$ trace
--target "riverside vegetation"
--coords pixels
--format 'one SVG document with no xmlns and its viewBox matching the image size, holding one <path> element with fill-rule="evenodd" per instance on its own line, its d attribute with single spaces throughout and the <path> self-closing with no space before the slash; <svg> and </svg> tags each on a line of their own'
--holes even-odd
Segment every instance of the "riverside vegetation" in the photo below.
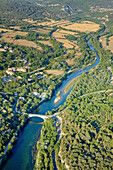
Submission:
<svg viewBox="0 0 113 170">
<path fill-rule="evenodd" d="M 71 49 L 73 52 L 66 54 L 66 48 L 57 41 L 52 37 L 51 33 L 57 29 L 57 27 L 50 30 L 49 34 L 44 34 L 29 30 L 26 30 L 27 32 L 26 36 L 15 35 L 14 39 L 25 39 L 35 43 L 42 48 L 41 50 L 35 47 L 28 47 L 21 45 L 15 45 L 12 43 L 1 41 L 1 48 L 4 51 L 0 51 L 0 56 L 1 62 L 0 69 L 1 67 L 0 73 L 1 77 L 0 82 L 1 86 L 1 91 L 0 95 L 1 101 L 1 112 L 0 116 L 1 120 L 1 158 L 3 157 L 5 149 L 8 143 L 18 128 L 19 124 L 23 124 L 24 119 L 26 123 L 27 117 L 27 113 L 34 113 L 38 112 L 38 106 L 45 100 L 49 100 L 54 95 L 54 91 L 61 85 L 63 80 L 66 79 L 69 70 L 73 71 L 83 65 L 86 66 L 91 62 L 95 62 L 95 53 L 91 51 L 87 45 L 85 38 L 87 34 L 76 31 L 79 36 L 80 34 L 79 38 L 76 37 L 77 43 L 80 47 L 80 52 L 83 54 L 76 59 L 75 59 L 72 65 L 69 65 L 66 61 L 67 58 L 72 59 L 74 55 L 78 52 L 78 49 Z M 7 119 L 9 123 L 11 121 L 8 119 L 15 120 L 15 126 L 8 126 L 7 130 L 3 129 L 4 123 Z M 42 36 L 45 41 L 49 39 L 52 45 L 51 47 L 47 45 L 42 44 L 38 42 L 40 36 Z M 45 70 L 58 70 L 64 73 L 61 75 L 48 74 Z M 70 36 L 70 41 L 73 41 L 74 38 Z M 5 32 L 1 31 L 1 38 Z M 15 29 L 14 32 L 19 33 Z M 83 43 L 83 45 L 80 44 Z"/>
<path fill-rule="evenodd" d="M 93 69 L 82 74 L 76 82 L 75 80 L 75 86 L 68 97 L 64 105 L 66 109 L 61 110 L 60 108 L 59 111 L 61 111 L 60 116 L 62 120 L 62 135 L 61 137 L 54 147 L 56 164 L 58 169 L 66 169 L 67 166 L 70 169 L 81 169 L 79 168 L 86 169 L 84 168 L 91 169 L 89 168 L 96 169 L 102 169 L 104 168 L 109 169 L 113 169 L 113 124 L 112 120 L 113 116 L 113 87 L 111 79 L 112 79 L 113 67 L 112 60 L 113 62 L 113 54 L 109 51 L 107 51 L 101 48 L 101 44 L 98 42 L 99 38 L 98 34 L 92 38 L 90 42 L 97 51 L 100 57 L 100 63 Z M 110 66 L 110 71 L 109 69 Z M 73 86 L 73 81 L 72 84 Z"/>
<path fill-rule="evenodd" d="M 95 6 L 95 2 L 90 6 L 88 1 L 85 3 L 69 1 L 71 2 L 64 1 L 57 7 L 51 7 L 46 4 L 46 7 L 43 7 L 43 2 L 41 2 L 41 6 L 37 6 L 33 0 L 29 2 L 23 1 L 6 1 L 0 0 L 1 4 L 0 9 L 0 26 L 1 30 L 0 37 L 0 90 L 1 88 L 0 97 L 0 151 L 0 161 L 3 157 L 7 161 L 7 156 L 15 143 L 19 131 L 27 121 L 28 117 L 28 113 L 38 113 L 38 106 L 45 100 L 49 100 L 53 96 L 56 89 L 60 87 L 64 79 L 66 79 L 68 74 L 81 67 L 87 67 L 95 62 L 96 58 L 96 53 L 90 49 L 85 38 L 90 37 L 95 34 L 93 33 L 83 32 L 68 30 L 61 25 L 62 19 L 66 18 L 70 20 L 69 25 L 76 21 L 78 23 L 88 22 L 88 20 L 101 24 L 101 20 L 105 22 L 106 26 L 106 32 L 102 35 L 106 36 L 106 45 L 109 45 L 109 37 L 113 35 L 112 24 L 113 18 L 111 13 L 110 13 L 105 0 L 102 3 L 104 12 L 100 13 L 101 5 L 96 1 L 98 7 L 96 13 L 92 10 Z M 113 72 L 113 54 L 108 50 L 104 50 L 99 42 L 100 36 L 98 32 L 104 28 L 102 24 L 100 30 L 96 32 L 94 37 L 89 41 L 97 51 L 100 58 L 100 64 L 93 69 L 85 73 L 71 82 L 71 85 L 66 88 L 66 93 L 75 83 L 75 86 L 64 105 L 59 107 L 56 111 L 61 111 L 60 117 L 62 118 L 62 136 L 56 144 L 57 134 L 53 119 L 51 118 L 46 121 L 42 130 L 40 140 L 38 144 L 39 156 L 39 167 L 45 169 L 54 168 L 52 157 L 52 153 L 55 151 L 55 158 L 57 169 L 65 169 L 67 165 L 71 169 L 88 168 L 103 169 L 103 167 L 107 169 L 112 169 L 113 155 L 113 126 L 112 122 L 113 114 L 112 76 Z M 56 40 L 53 36 L 53 32 L 58 30 L 63 31 L 69 32 L 64 36 L 64 40 L 68 40 L 74 48 L 64 47 L 63 44 Z M 54 23 L 58 21 L 60 25 L 38 25 L 39 23 L 50 22 L 52 17 Z M 30 47 L 23 44 L 14 43 L 25 39 L 27 43 L 31 41 L 34 45 Z M 9 37 L 4 37 L 4 35 L 12 30 L 11 42 L 6 40 Z M 58 71 L 62 74 L 48 74 L 45 70 Z M 74 59 L 72 64 L 67 63 L 67 59 L 71 60 Z M 107 1 L 107 4 L 112 7 L 111 1 Z M 106 18 L 105 15 L 108 15 L 109 21 L 106 22 Z M 46 46 L 43 41 L 50 42 Z M 50 114 L 56 112 L 54 110 L 48 113 Z M 63 21 L 64 26 L 68 21 Z M 55 2 L 59 4 L 59 0 Z M 66 109 L 62 111 L 65 107 Z"/>
</svg>

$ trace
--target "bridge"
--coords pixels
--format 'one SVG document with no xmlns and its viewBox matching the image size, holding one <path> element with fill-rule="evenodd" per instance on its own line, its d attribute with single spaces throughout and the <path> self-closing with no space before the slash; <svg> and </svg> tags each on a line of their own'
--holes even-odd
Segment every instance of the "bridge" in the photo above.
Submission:
<svg viewBox="0 0 113 170">
<path fill-rule="evenodd" d="M 38 117 L 44 119 L 46 119 L 50 117 L 50 116 L 46 115 L 33 114 L 28 114 L 29 119 L 30 118 L 34 117 Z M 53 116 L 51 116 L 51 117 L 52 117 Z"/>
<path fill-rule="evenodd" d="M 34 114 L 28 114 L 28 116 L 29 118 L 36 117 L 42 118 L 43 120 L 49 118 L 54 118 L 60 113 L 56 113 L 52 115 L 46 115 Z"/>
</svg>

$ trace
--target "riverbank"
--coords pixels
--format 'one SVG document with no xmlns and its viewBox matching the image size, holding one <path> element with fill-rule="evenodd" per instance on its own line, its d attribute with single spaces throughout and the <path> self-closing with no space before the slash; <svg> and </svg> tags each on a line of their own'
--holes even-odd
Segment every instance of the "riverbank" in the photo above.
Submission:
<svg viewBox="0 0 113 170">
<path fill-rule="evenodd" d="M 66 93 L 78 82 L 79 78 L 80 77 L 77 77 L 73 79 L 66 87 L 64 91 Z"/>
<path fill-rule="evenodd" d="M 2 167 L 7 160 L 9 158 L 13 148 L 14 148 L 15 145 L 18 139 L 19 133 L 19 131 L 22 131 L 27 123 L 28 121 L 28 120 L 27 118 L 24 122 L 24 123 L 21 127 L 21 123 L 18 128 L 15 132 L 14 132 L 12 137 L 6 146 L 2 156 L 0 160 L 0 167 Z"/>
<path fill-rule="evenodd" d="M 52 101 L 44 102 L 41 106 L 40 104 L 39 110 L 39 114 L 43 114 L 46 113 L 47 110 L 52 110 L 53 108 L 57 108 L 58 106 L 63 105 L 66 100 L 68 94 L 64 95 L 66 94 L 62 94 L 62 101 L 58 102 L 59 104 L 54 105 L 54 101 L 55 97 L 54 95 L 53 99 L 50 100 Z M 99 56 L 98 58 L 97 56 L 98 60 L 96 60 L 96 63 L 88 68 L 87 69 L 83 69 L 81 73 L 81 70 L 78 70 L 74 73 L 70 74 L 70 75 L 66 81 L 65 79 L 63 86 L 62 85 L 60 89 L 63 91 L 64 91 L 64 88 L 67 82 L 67 85 L 71 79 L 75 78 L 75 76 L 78 76 L 82 74 L 83 72 L 87 71 L 95 66 L 99 63 Z M 30 138 L 31 140 L 31 135 Z M 29 132 L 28 133 L 29 135 Z M 51 157 L 50 158 L 51 160 Z"/>
</svg>

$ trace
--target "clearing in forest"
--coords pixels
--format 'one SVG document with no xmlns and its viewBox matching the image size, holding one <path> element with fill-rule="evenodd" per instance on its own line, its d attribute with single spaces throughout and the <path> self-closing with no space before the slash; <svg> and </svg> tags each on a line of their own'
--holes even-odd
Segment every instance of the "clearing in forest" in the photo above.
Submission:
<svg viewBox="0 0 113 170">
<path fill-rule="evenodd" d="M 36 24 L 38 25 L 49 26 L 53 27 L 54 26 L 62 26 L 60 27 L 70 24 L 70 21 L 63 20 L 59 21 L 54 21 L 56 20 L 49 19 L 49 21 L 44 22 L 40 22 Z"/>
<path fill-rule="evenodd" d="M 108 48 L 113 54 L 113 37 L 112 35 L 109 39 L 109 43 Z"/>
<path fill-rule="evenodd" d="M 38 41 L 38 42 L 43 44 L 46 45 L 53 47 L 53 45 L 48 41 L 40 41 L 42 40 Z"/>
<path fill-rule="evenodd" d="M 13 27 L 9 27 L 15 29 L 20 30 L 20 26 L 11 26 Z"/>
<path fill-rule="evenodd" d="M 8 32 L 13 30 L 3 29 L 5 28 L 0 28 L 0 33 L 1 31 Z"/>
<path fill-rule="evenodd" d="M 74 48 L 74 49 L 78 49 L 78 46 L 66 39 L 57 39 L 59 38 L 55 39 L 60 42 L 60 44 L 61 42 L 63 46 L 67 48 L 67 49 L 75 47 Z"/>
<path fill-rule="evenodd" d="M 46 70 L 44 71 L 48 74 L 57 75 L 62 75 L 64 72 L 61 70 Z"/>
<path fill-rule="evenodd" d="M 40 47 L 35 43 L 34 42 L 22 39 L 17 39 L 19 40 L 15 40 L 14 39 L 13 44 L 17 45 L 16 44 L 18 45 L 30 47 L 37 48 L 38 50 L 42 50 L 42 48 Z"/>
<path fill-rule="evenodd" d="M 55 39 L 61 43 L 62 43 L 63 46 L 68 49 L 71 48 L 78 49 L 79 48 L 76 44 L 76 40 L 75 42 L 75 43 L 74 43 L 70 41 L 65 38 L 65 35 L 69 35 L 69 34 L 77 36 L 78 35 L 74 35 L 77 33 L 71 31 L 67 31 L 59 29 L 58 29 L 53 33 L 53 37 L 55 37 Z"/>
<path fill-rule="evenodd" d="M 65 60 L 66 61 L 68 65 L 72 65 L 75 64 L 76 60 L 76 58 L 79 58 L 81 54 L 81 52 L 76 52 L 75 56 L 71 59 L 70 58 Z M 74 60 L 75 60 L 75 61 L 74 62 Z"/>
<path fill-rule="evenodd" d="M 101 38 L 100 36 L 100 41 L 102 45 L 102 47 L 106 50 L 110 50 L 113 54 L 113 36 L 110 37 L 108 42 L 109 44 L 108 46 L 106 43 L 106 36 L 102 36 Z"/>
<path fill-rule="evenodd" d="M 33 31 L 41 33 L 46 34 L 47 34 L 51 31 L 48 29 L 37 28 L 39 29 Z"/>
<path fill-rule="evenodd" d="M 9 30 L 9 32 L 3 33 L 1 39 L 7 42 L 8 40 L 8 42 L 13 40 L 11 39 L 14 39 L 16 35 L 25 36 L 29 33 L 26 32 L 16 31 Z"/>
<path fill-rule="evenodd" d="M 70 35 L 75 35 L 76 33 L 71 31 L 67 31 L 58 29 L 53 33 L 53 37 L 58 38 L 65 38 L 65 35 L 72 34 Z M 76 34 L 76 36 L 77 36 L 77 35 Z"/>
<path fill-rule="evenodd" d="M 2 40 L 8 43 L 13 43 L 14 45 L 18 45 L 30 47 L 36 48 L 40 50 L 42 50 L 42 48 L 40 47 L 35 43 L 34 42 L 23 39 L 19 39 L 15 40 L 15 37 L 16 35 L 25 36 L 29 33 L 25 32 L 17 31 L 11 31 L 9 32 L 3 33 L 1 39 Z"/>
<path fill-rule="evenodd" d="M 65 26 L 62 28 L 69 29 L 75 31 L 85 32 L 88 31 L 89 32 L 94 31 L 94 32 L 98 30 L 100 28 L 98 24 L 92 22 L 88 22 L 88 20 L 86 24 L 86 21 L 82 23 L 74 23 L 70 25 L 66 26 Z"/>
</svg>

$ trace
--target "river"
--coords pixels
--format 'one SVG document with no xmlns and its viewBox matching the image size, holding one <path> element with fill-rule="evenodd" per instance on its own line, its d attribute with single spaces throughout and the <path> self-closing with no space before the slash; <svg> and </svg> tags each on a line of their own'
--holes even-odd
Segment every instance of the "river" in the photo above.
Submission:
<svg viewBox="0 0 113 170">
<path fill-rule="evenodd" d="M 25 127 L 23 131 L 20 134 L 18 138 L 17 144 L 13 148 L 11 157 L 8 159 L 6 163 L 2 169 L 5 170 L 32 170 L 34 166 L 34 162 L 32 162 L 32 153 L 33 147 L 37 139 L 37 137 L 42 126 L 42 124 L 38 123 L 42 120 L 39 118 L 32 118 Z M 65 94 L 64 91 L 65 88 L 70 81 L 76 77 L 77 77 L 83 73 L 83 72 L 87 71 L 96 66 L 99 62 L 99 57 L 97 52 L 90 44 L 88 39 L 88 42 L 87 42 L 91 50 L 93 50 L 96 52 L 97 58 L 95 63 L 87 68 L 80 70 L 82 69 L 80 69 L 69 75 L 67 79 L 63 81 L 63 83 L 60 88 L 56 90 L 55 94 L 50 101 L 45 102 L 40 105 L 39 108 L 39 114 L 43 114 L 43 115 L 48 111 L 50 111 L 57 108 L 61 105 L 63 105 L 66 100 L 66 99 L 73 87 L 71 88 L 69 92 Z M 61 99 L 56 103 L 54 103 L 55 97 L 56 99 L 56 93 L 60 90 L 61 92 Z"/>
</svg>

